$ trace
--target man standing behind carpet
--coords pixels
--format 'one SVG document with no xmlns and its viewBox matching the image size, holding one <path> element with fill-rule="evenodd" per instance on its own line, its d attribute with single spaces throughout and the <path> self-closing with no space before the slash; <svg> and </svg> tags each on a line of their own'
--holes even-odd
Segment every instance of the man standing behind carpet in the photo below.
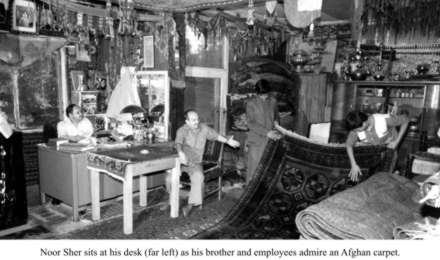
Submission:
<svg viewBox="0 0 440 260">
<path fill-rule="evenodd" d="M 225 143 L 234 148 L 239 147 L 240 143 L 233 139 L 233 137 L 228 139 L 218 133 L 213 129 L 204 124 L 199 123 L 199 116 L 195 110 L 189 110 L 185 112 L 185 124 L 177 130 L 175 142 L 181 163 L 184 164 L 181 170 L 187 172 L 190 178 L 191 186 L 187 206 L 183 207 L 183 215 L 186 217 L 194 206 L 198 206 L 202 204 L 203 194 L 203 186 L 204 178 L 202 165 L 201 165 L 206 142 L 208 140 L 216 140 Z"/>
<path fill-rule="evenodd" d="M 248 158 L 246 182 L 247 184 L 252 180 L 269 138 L 276 139 L 276 131 L 273 130 L 274 122 L 279 120 L 278 109 L 277 102 L 275 98 L 269 95 L 270 88 L 267 80 L 261 79 L 255 84 L 255 89 L 257 96 L 250 99 L 246 105 L 246 113 L 249 131 L 247 140 Z"/>
</svg>

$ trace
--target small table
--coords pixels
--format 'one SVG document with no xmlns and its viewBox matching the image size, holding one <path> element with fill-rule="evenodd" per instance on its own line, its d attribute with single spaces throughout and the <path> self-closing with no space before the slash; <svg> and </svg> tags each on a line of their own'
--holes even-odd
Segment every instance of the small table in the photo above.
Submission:
<svg viewBox="0 0 440 260">
<path fill-rule="evenodd" d="M 133 177 L 139 176 L 139 183 L 140 197 L 139 202 L 140 206 L 147 206 L 147 176 L 145 175 L 165 170 L 171 170 L 170 212 L 170 216 L 174 218 L 178 217 L 179 205 L 179 190 L 180 164 L 177 152 L 172 143 L 165 143 L 163 144 L 156 144 L 135 146 L 130 148 L 104 151 L 97 151 L 89 152 L 87 156 L 88 163 L 87 167 L 90 174 L 92 211 L 92 220 L 100 220 L 100 203 L 99 196 L 100 192 L 99 173 L 104 173 L 122 182 L 123 186 L 123 224 L 124 234 L 131 234 L 133 230 Z"/>
</svg>

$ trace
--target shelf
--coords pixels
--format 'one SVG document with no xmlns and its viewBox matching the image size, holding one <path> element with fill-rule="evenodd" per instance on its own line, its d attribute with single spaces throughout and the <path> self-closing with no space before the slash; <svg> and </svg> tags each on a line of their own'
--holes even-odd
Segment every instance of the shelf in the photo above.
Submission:
<svg viewBox="0 0 440 260">
<path fill-rule="evenodd" d="M 84 93 L 100 93 L 106 91 L 104 90 L 86 90 L 78 91 L 80 90 L 76 90 L 71 92 Z"/>
<path fill-rule="evenodd" d="M 337 80 L 336 83 L 342 83 L 355 85 L 360 86 L 374 86 L 374 87 L 379 86 L 383 86 L 402 87 L 408 86 L 411 87 L 422 87 L 428 85 L 440 85 L 440 81 L 349 81 Z"/>
<path fill-rule="evenodd" d="M 421 97 L 391 97 L 390 95 L 389 99 L 395 99 L 412 100 L 422 100 L 425 98 Z M 362 98 L 371 98 L 384 99 L 387 97 L 381 96 L 375 96 L 361 95 L 357 95 L 357 97 Z"/>
<path fill-rule="evenodd" d="M 379 98 L 383 99 L 387 97 L 381 96 L 376 96 L 362 95 L 357 95 L 357 97 L 368 98 Z"/>
<path fill-rule="evenodd" d="M 418 100 L 422 100 L 425 98 L 423 97 L 391 97 L 391 96 L 388 98 L 393 99 L 402 99 L 409 100 L 413 99 Z"/>
</svg>

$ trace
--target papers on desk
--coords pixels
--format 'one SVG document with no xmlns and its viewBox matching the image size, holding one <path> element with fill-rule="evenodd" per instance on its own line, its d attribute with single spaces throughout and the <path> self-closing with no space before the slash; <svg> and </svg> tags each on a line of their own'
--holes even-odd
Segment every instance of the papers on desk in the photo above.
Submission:
<svg viewBox="0 0 440 260">
<path fill-rule="evenodd" d="M 63 143 L 58 146 L 58 150 L 63 151 L 75 152 L 79 152 L 91 150 L 95 148 L 95 145 L 76 143 Z"/>
<path fill-rule="evenodd" d="M 58 147 L 61 143 L 62 144 L 70 142 L 66 139 L 60 138 L 50 138 L 48 141 L 47 145 L 50 146 Z"/>
</svg>

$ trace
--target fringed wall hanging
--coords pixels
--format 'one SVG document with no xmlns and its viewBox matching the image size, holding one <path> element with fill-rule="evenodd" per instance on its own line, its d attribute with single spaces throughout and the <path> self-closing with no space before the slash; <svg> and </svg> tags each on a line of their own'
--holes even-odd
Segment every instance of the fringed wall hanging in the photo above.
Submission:
<svg viewBox="0 0 440 260">
<path fill-rule="evenodd" d="M 112 5 L 110 1 L 111 0 L 107 0 L 106 5 L 106 12 L 104 28 L 104 33 L 106 38 L 110 38 L 110 39 L 114 38 L 114 34 L 113 19 L 111 12 L 112 12 Z"/>
<path fill-rule="evenodd" d="M 276 14 L 275 10 L 277 6 L 277 2 L 276 0 L 272 0 L 270 1 L 266 1 L 265 4 L 266 11 L 264 16 L 264 20 L 265 22 L 268 26 L 272 26 L 275 22 L 277 17 L 276 18 Z"/>
<path fill-rule="evenodd" d="M 216 19 L 215 17 L 211 19 L 209 23 L 201 20 L 199 16 L 199 12 L 195 12 L 191 13 L 187 13 L 186 16 L 187 25 L 191 27 L 197 38 L 199 38 L 203 35 L 205 42 L 204 46 L 206 49 L 208 42 L 208 31 L 211 31 L 209 28 L 213 28 L 211 21 Z M 216 35 L 218 33 L 212 29 L 212 34 Z"/>
<path fill-rule="evenodd" d="M 209 37 L 213 37 L 215 42 L 221 42 L 223 37 L 226 35 L 228 37 L 232 54 L 233 61 L 236 61 L 244 57 L 258 55 L 262 56 L 273 55 L 280 46 L 283 40 L 283 35 L 281 31 L 273 27 L 269 27 L 254 20 L 254 25 L 250 26 L 241 19 L 220 11 L 208 21 L 202 21 L 199 17 L 199 12 L 192 13 L 187 16 L 188 24 L 196 33 L 205 35 L 205 47 Z"/>
<path fill-rule="evenodd" d="M 152 27 L 152 31 L 150 32 L 154 33 L 155 38 L 154 43 L 156 48 L 161 55 L 166 59 L 168 59 L 169 55 L 168 48 L 168 37 L 169 33 L 168 32 L 171 26 L 167 26 L 173 24 L 173 22 L 168 20 L 172 20 L 170 16 L 167 21 L 167 16 L 165 16 L 165 13 L 162 13 L 163 18 L 162 21 L 154 24 L 150 24 Z"/>
<path fill-rule="evenodd" d="M 438 15 L 440 12 L 440 1 L 436 0 L 412 1 L 379 0 L 378 0 L 365 0 L 364 10 L 361 18 L 364 32 L 371 26 L 375 27 L 379 32 L 383 33 L 388 30 L 392 30 L 397 34 L 401 33 L 402 34 L 409 33 L 413 34 L 418 31 L 425 35 L 434 32 L 436 36 L 440 35 L 440 16 Z"/>
<path fill-rule="evenodd" d="M 182 13 L 174 13 L 173 16 L 174 22 L 174 26 L 175 30 L 169 32 L 174 32 L 169 35 L 169 69 L 171 82 L 171 86 L 178 88 L 185 88 L 185 79 L 186 57 L 186 48 L 185 29 L 186 31 L 185 15 Z M 177 56 L 175 52 L 176 48 L 179 51 Z"/>
</svg>

